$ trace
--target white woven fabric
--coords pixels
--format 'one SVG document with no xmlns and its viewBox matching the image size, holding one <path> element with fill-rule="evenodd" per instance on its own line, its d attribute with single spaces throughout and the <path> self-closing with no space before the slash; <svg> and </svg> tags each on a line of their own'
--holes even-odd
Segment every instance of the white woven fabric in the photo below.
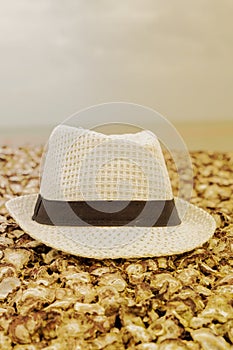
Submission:
<svg viewBox="0 0 233 350">
<path fill-rule="evenodd" d="M 110 227 L 80 227 L 76 228 L 72 227 L 60 227 L 44 225 L 39 224 L 31 220 L 33 209 L 38 195 L 28 195 L 15 198 L 7 202 L 7 207 L 10 213 L 22 228 L 35 239 L 40 241 L 49 246 L 75 255 L 98 259 L 111 258 L 134 258 L 160 256 L 170 255 L 184 253 L 202 245 L 211 238 L 215 230 L 216 225 L 214 219 L 205 211 L 188 203 L 188 210 L 182 224 L 175 227 L 154 227 L 150 228 L 136 227 L 120 227 L 116 228 Z M 187 206 L 187 203 L 182 200 L 176 199 L 176 205 L 179 211 L 182 210 L 182 206 Z M 125 235 L 126 239 L 120 242 L 120 238 Z M 134 241 L 130 241 L 128 237 L 134 237 Z"/>
<path fill-rule="evenodd" d="M 133 134 L 111 135 L 106 135 L 93 131 L 68 126 L 64 125 L 60 125 L 54 129 L 50 137 L 42 176 L 40 193 L 45 199 L 64 200 L 95 200 L 99 199 L 112 200 L 121 200 L 173 199 L 172 191 L 168 174 L 159 142 L 156 136 L 149 131 L 143 131 Z"/>
<path fill-rule="evenodd" d="M 143 131 L 134 134 L 112 135 L 106 135 L 92 131 L 63 125 L 54 128 L 49 140 L 48 149 L 43 166 L 40 193 L 44 198 L 54 200 L 96 200 L 100 199 L 115 200 L 168 200 L 173 198 L 170 181 L 159 142 L 155 135 L 149 131 Z M 181 216 L 182 224 L 172 227 L 139 227 L 120 226 L 114 227 L 102 226 L 84 226 L 80 227 L 43 225 L 32 220 L 33 213 L 37 198 L 37 194 L 13 198 L 6 203 L 8 211 L 20 226 L 31 236 L 47 245 L 76 255 L 99 259 L 110 258 L 126 258 L 158 256 L 176 254 L 191 250 L 202 245 L 214 234 L 216 225 L 214 220 L 207 212 L 180 199 L 175 199 L 176 206 L 179 214 L 186 212 L 185 216 Z"/>
</svg>

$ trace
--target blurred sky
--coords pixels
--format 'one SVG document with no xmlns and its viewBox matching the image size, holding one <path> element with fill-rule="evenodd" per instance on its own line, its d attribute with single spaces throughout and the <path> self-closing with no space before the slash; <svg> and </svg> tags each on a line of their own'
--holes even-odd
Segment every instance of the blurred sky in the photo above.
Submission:
<svg viewBox="0 0 233 350">
<path fill-rule="evenodd" d="M 233 120 L 233 0 L 89 0 L 0 0 L 1 9 L 0 14 L 0 126 L 19 126 L 57 124 L 78 110 L 101 102 L 118 101 L 126 101 L 133 102 L 154 108 L 171 121 L 204 120 Z"/>
</svg>

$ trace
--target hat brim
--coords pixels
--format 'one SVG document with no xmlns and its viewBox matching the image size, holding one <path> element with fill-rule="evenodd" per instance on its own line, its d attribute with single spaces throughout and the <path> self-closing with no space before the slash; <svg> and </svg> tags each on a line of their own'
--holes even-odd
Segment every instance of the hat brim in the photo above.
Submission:
<svg viewBox="0 0 233 350">
<path fill-rule="evenodd" d="M 194 249 L 201 246 L 213 236 L 216 228 L 216 223 L 212 216 L 205 211 L 179 198 L 174 198 L 178 212 L 185 212 L 181 225 L 170 227 L 131 227 L 127 226 L 109 227 L 103 227 L 85 226 L 81 227 L 57 226 L 53 226 L 40 224 L 32 220 L 32 216 L 37 198 L 37 194 L 14 197 L 6 203 L 6 207 L 11 215 L 22 229 L 33 238 L 51 247 L 65 252 L 71 254 L 84 257 L 100 259 L 109 258 L 115 259 L 120 258 L 132 258 L 164 256 L 183 253 Z"/>
</svg>

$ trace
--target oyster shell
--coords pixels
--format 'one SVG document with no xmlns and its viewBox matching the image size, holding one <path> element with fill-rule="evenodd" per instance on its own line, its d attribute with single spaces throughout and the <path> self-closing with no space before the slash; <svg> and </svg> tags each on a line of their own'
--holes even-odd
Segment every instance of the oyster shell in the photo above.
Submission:
<svg viewBox="0 0 233 350">
<path fill-rule="evenodd" d="M 107 273 L 102 275 L 101 275 L 98 280 L 98 285 L 101 286 L 111 286 L 115 288 L 118 292 L 122 292 L 125 288 L 126 286 L 126 282 L 119 273 Z"/>
<path fill-rule="evenodd" d="M 1 330 L 0 333 L 0 338 L 1 350 L 9 350 L 13 349 L 12 345 L 10 344 L 12 343 L 9 337 L 5 335 Z"/>
<path fill-rule="evenodd" d="M 20 280 L 16 277 L 7 277 L 3 279 L 0 284 L 0 300 L 3 300 L 8 297 L 8 295 L 17 289 L 21 284 Z"/>
<path fill-rule="evenodd" d="M 128 335 L 131 337 L 132 337 L 135 343 L 142 342 L 150 342 L 153 338 L 150 332 L 144 327 L 133 324 L 130 324 L 125 327 L 125 331 L 130 334 Z"/>
<path fill-rule="evenodd" d="M 74 306 L 74 310 L 79 313 L 86 313 L 91 314 L 104 315 L 105 311 L 105 310 L 101 305 L 95 304 L 86 304 L 77 302 Z"/>
<path fill-rule="evenodd" d="M 39 188 L 38 178 L 42 147 L 22 147 L 13 149 L 9 147 L 0 147 L 0 260 L 0 285 L 10 277 L 14 287 L 9 283 L 0 305 L 0 349 L 31 350 L 65 350 L 91 350 L 95 349 L 120 350 L 129 349 L 172 350 L 231 349 L 233 344 L 232 302 L 233 292 L 233 257 L 233 222 L 232 211 L 233 181 L 232 177 L 233 165 L 233 152 L 222 153 L 216 152 L 192 152 L 194 176 L 194 187 L 191 202 L 210 212 L 217 222 L 217 229 L 214 236 L 202 247 L 186 253 L 169 257 L 136 259 L 98 260 L 75 257 L 50 248 L 33 239 L 22 230 L 8 214 L 4 205 L 5 201 L 19 194 L 37 193 Z M 164 152 L 166 159 L 174 193 L 178 194 L 178 179 L 175 165 L 169 154 Z"/>
<path fill-rule="evenodd" d="M 150 283 L 151 287 L 155 290 L 160 294 L 165 294 L 166 296 L 166 298 L 168 298 L 172 295 L 180 290 L 182 286 L 181 282 L 170 274 L 168 273 L 159 273 L 161 274 L 156 274 Z"/>
<path fill-rule="evenodd" d="M 23 269 L 22 268 L 23 266 L 27 264 L 31 256 L 31 252 L 25 249 L 14 249 L 7 248 L 4 252 L 4 259 L 6 262 L 11 264 L 15 266 L 17 270 Z"/>
<path fill-rule="evenodd" d="M 192 336 L 195 341 L 199 342 L 203 350 L 215 349 L 222 350 L 229 350 L 233 348 L 227 343 L 223 337 L 214 335 L 210 330 L 205 328 L 202 328 L 191 332 Z"/>
</svg>

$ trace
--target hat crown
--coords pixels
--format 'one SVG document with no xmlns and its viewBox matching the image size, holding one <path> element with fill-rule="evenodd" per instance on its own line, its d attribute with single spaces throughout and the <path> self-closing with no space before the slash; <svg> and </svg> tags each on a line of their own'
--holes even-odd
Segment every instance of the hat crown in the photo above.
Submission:
<svg viewBox="0 0 233 350">
<path fill-rule="evenodd" d="M 152 132 L 145 130 L 135 133 L 129 134 L 107 135 L 97 132 L 79 127 L 75 127 L 64 125 L 59 125 L 53 131 L 49 139 L 47 153 L 44 160 L 43 169 L 41 180 L 40 193 L 45 199 L 73 201 L 84 200 L 168 200 L 173 198 L 170 181 L 160 144 L 157 138 Z"/>
</svg>

